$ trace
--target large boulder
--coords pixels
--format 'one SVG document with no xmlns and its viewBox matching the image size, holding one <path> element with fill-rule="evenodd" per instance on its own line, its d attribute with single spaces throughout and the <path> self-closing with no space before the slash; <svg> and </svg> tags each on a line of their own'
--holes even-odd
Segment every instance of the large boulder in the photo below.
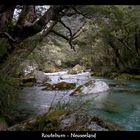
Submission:
<svg viewBox="0 0 140 140">
<path fill-rule="evenodd" d="M 66 90 L 75 89 L 76 88 L 76 84 L 75 83 L 71 83 L 62 82 L 54 84 L 47 83 L 45 88 L 41 89 L 44 90 Z"/>
<path fill-rule="evenodd" d="M 43 71 L 46 73 L 52 73 L 60 71 L 59 70 L 57 67 L 51 64 L 49 64 L 45 63 L 44 66 Z"/>
<path fill-rule="evenodd" d="M 115 130 L 119 130 L 122 129 L 118 126 L 115 126 L 115 125 L 112 127 L 110 126 L 114 124 L 109 125 L 109 123 L 97 117 L 93 116 L 91 116 L 87 114 L 86 113 L 81 111 L 77 111 L 77 112 L 68 113 L 63 115 L 59 117 L 60 122 L 59 129 L 61 131 L 65 130 L 68 131 L 102 131 Z"/>
<path fill-rule="evenodd" d="M 106 91 L 110 88 L 109 87 L 105 82 L 101 81 L 92 81 L 92 80 L 88 82 L 83 85 L 78 86 L 70 95 L 70 96 L 77 95 L 83 95 L 97 93 Z"/>
<path fill-rule="evenodd" d="M 75 74 L 79 73 L 84 72 L 86 68 L 83 66 L 81 66 L 78 64 L 76 65 L 71 69 L 68 71 L 68 74 Z"/>
<path fill-rule="evenodd" d="M 46 83 L 46 82 L 50 81 L 50 79 L 47 75 L 46 76 L 44 72 L 40 71 L 34 71 L 30 73 L 25 76 L 22 76 L 21 79 L 21 85 L 27 87 L 25 86 L 29 87 L 33 86 L 36 82 L 39 86 L 41 83 L 41 85 Z"/>
<path fill-rule="evenodd" d="M 51 111 L 40 116 L 32 118 L 10 127 L 5 130 L 8 131 L 123 131 L 123 128 L 116 124 L 102 119 L 96 116 L 93 116 L 81 111 L 76 111 L 70 112 L 61 110 L 54 110 L 56 111 Z"/>
<path fill-rule="evenodd" d="M 33 72 L 31 73 L 30 73 L 25 76 L 20 77 L 21 83 L 22 86 L 27 87 L 32 87 L 36 82 L 36 80 Z"/>
<path fill-rule="evenodd" d="M 40 71 L 35 71 L 34 74 L 35 80 L 36 78 L 36 83 L 41 84 L 43 84 L 49 81 L 50 80 L 48 76 L 47 75 L 46 76 L 44 72 Z"/>
<path fill-rule="evenodd" d="M 90 81 L 86 83 L 77 87 L 70 95 L 71 96 L 76 95 L 83 94 L 83 92 L 85 89 L 86 88 L 91 85 L 94 87 L 95 85 L 94 86 L 94 81 Z"/>
<path fill-rule="evenodd" d="M 38 64 L 29 60 L 26 60 L 21 64 L 20 69 L 21 69 L 19 75 L 24 76 L 29 75 L 27 74 L 34 73 L 32 72 L 38 69 Z"/>
<path fill-rule="evenodd" d="M 55 63 L 58 67 L 62 65 L 62 64 L 61 60 L 57 59 L 59 60 L 55 60 Z"/>
</svg>

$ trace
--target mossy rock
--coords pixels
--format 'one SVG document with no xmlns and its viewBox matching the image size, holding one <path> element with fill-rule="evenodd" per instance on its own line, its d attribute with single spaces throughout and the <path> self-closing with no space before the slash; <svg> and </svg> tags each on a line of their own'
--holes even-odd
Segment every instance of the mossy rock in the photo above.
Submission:
<svg viewBox="0 0 140 140">
<path fill-rule="evenodd" d="M 75 83 L 71 83 L 62 82 L 54 84 L 46 83 L 45 85 L 47 86 L 41 90 L 66 90 L 75 89 L 76 88 L 76 84 Z"/>
<path fill-rule="evenodd" d="M 58 116 L 59 112 L 56 116 L 56 113 L 51 113 L 54 115 L 48 115 L 48 114 L 41 117 L 38 117 L 35 123 L 36 124 L 31 125 L 29 122 L 26 127 L 28 128 L 26 129 L 29 129 L 37 131 L 56 131 L 58 129 L 59 123 L 58 119 L 59 117 L 58 118 L 59 114 Z"/>
<path fill-rule="evenodd" d="M 25 76 L 20 78 L 21 84 L 21 86 L 26 87 L 31 87 L 36 83 L 36 79 L 34 75 L 32 74 L 34 73 L 31 73 Z"/>
<path fill-rule="evenodd" d="M 65 114 L 62 117 L 61 115 L 60 124 L 60 131 L 66 130 L 67 131 L 107 131 L 109 130 L 114 131 L 118 131 L 123 130 L 120 126 L 115 123 L 108 121 L 110 120 L 105 120 L 96 116 L 90 115 L 86 113 L 81 111 L 78 111 L 73 113 L 73 112 Z M 89 127 L 92 123 L 96 125 L 92 127 Z M 93 130 L 94 129 L 96 130 Z"/>
<path fill-rule="evenodd" d="M 29 120 L 25 121 L 24 122 L 13 126 L 7 129 L 9 131 L 67 131 L 65 130 L 72 131 L 81 131 L 79 130 L 86 131 L 90 131 L 92 130 L 87 127 L 91 122 L 94 122 L 101 127 L 107 129 L 107 130 L 116 131 L 122 130 L 122 128 L 116 124 L 102 119 L 98 117 L 94 116 L 89 116 L 86 114 L 81 114 L 81 112 L 73 113 L 74 112 L 69 112 L 62 110 L 51 110 L 51 111 L 41 116 L 36 117 Z M 65 129 L 63 129 L 62 125 L 64 125 L 65 120 L 73 118 L 74 116 L 74 121 L 70 121 L 68 126 L 65 127 Z"/>
<path fill-rule="evenodd" d="M 38 84 L 42 84 L 45 83 L 50 80 L 48 76 L 47 75 L 46 76 L 44 72 L 40 71 L 34 71 L 34 76 L 36 80 L 37 85 Z"/>
<path fill-rule="evenodd" d="M 84 66 L 80 66 L 78 63 L 77 65 L 73 67 L 73 68 L 68 71 L 68 74 L 74 74 L 81 73 L 81 72 L 85 71 L 86 68 Z"/>
<path fill-rule="evenodd" d="M 33 118 L 32 118 L 29 120 L 22 122 L 24 123 L 17 124 L 7 129 L 9 131 L 55 131 L 59 130 L 59 123 L 60 125 L 59 117 L 65 113 L 64 111 L 60 110 L 56 111 L 51 111 L 43 115 Z"/>
<path fill-rule="evenodd" d="M 81 94 L 84 88 L 90 86 L 90 85 L 94 85 L 94 81 L 91 80 L 89 81 L 84 84 L 77 87 L 70 95 L 71 96 L 77 95 Z"/>
<path fill-rule="evenodd" d="M 81 85 L 77 87 L 70 95 L 70 96 L 79 95 L 82 91 L 84 87 L 82 86 L 84 85 Z"/>
<path fill-rule="evenodd" d="M 23 87 L 33 87 L 34 86 L 34 82 L 28 82 L 20 85 Z"/>
<path fill-rule="evenodd" d="M 91 121 L 95 122 L 100 126 L 109 130 L 110 131 L 123 131 L 123 128 L 117 124 L 115 123 L 110 122 L 109 120 L 105 120 L 99 117 L 95 116 L 94 115 L 91 119 Z"/>
<path fill-rule="evenodd" d="M 23 78 L 22 80 L 23 84 L 31 82 L 36 82 L 36 79 L 33 77 L 29 77 L 31 78 Z"/>
<path fill-rule="evenodd" d="M 60 71 L 59 70 L 56 66 L 49 64 L 45 63 L 42 71 L 44 71 L 46 73 L 52 73 Z"/>
</svg>

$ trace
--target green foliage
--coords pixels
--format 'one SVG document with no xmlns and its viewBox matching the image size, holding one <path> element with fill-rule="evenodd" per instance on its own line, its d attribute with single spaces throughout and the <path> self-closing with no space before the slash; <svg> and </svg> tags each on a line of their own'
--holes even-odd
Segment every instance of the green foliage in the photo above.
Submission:
<svg viewBox="0 0 140 140">
<path fill-rule="evenodd" d="M 2 38 L 1 40 L 0 38 L 0 58 L 1 60 L 3 56 L 8 53 L 9 52 L 7 52 L 10 47 L 10 46 L 7 39 Z"/>
<path fill-rule="evenodd" d="M 5 130 L 8 126 L 8 125 L 4 117 L 0 116 L 0 131 L 3 130 Z"/>
<path fill-rule="evenodd" d="M 119 79 L 132 80 L 130 79 L 140 80 L 140 75 L 129 74 L 125 73 L 121 74 L 117 73 L 112 73 L 112 75 L 111 73 L 109 77 L 115 79 Z"/>
<path fill-rule="evenodd" d="M 36 122 L 32 124 L 31 123 L 27 123 L 24 129 L 23 130 L 25 129 L 27 132 L 27 130 L 38 131 L 54 131 L 58 130 L 59 125 L 60 121 L 59 123 L 59 118 L 63 113 L 64 115 L 64 112 L 59 110 L 57 111 L 52 111 L 36 118 Z M 21 130 L 21 128 L 18 129 Z"/>
<path fill-rule="evenodd" d="M 12 104 L 13 106 L 16 101 L 17 94 L 19 87 L 19 82 L 14 78 L 7 76 L 3 74 L 4 75 L 0 75 L 0 114 L 5 114 L 9 113 L 9 112 L 12 108 Z"/>
<path fill-rule="evenodd" d="M 91 22 L 88 21 L 86 26 L 84 26 L 87 30 L 82 33 L 79 38 L 75 40 L 75 44 L 77 43 L 79 46 L 81 53 L 82 59 L 81 61 L 87 66 L 91 68 L 96 73 L 103 75 L 112 72 L 119 72 L 128 71 L 128 66 L 133 75 L 133 73 L 132 69 L 135 67 L 139 67 L 140 53 L 139 46 L 140 40 L 138 36 L 139 36 L 140 31 L 139 16 L 140 6 L 115 6 L 117 5 L 109 6 L 101 6 L 87 5 L 85 6 L 77 6 L 78 10 L 79 10 L 83 13 L 86 14 L 87 17 L 92 18 Z"/>
<path fill-rule="evenodd" d="M 82 29 L 81 33 L 78 37 L 73 40 L 73 44 L 75 45 L 77 52 L 75 53 L 68 49 L 69 45 L 65 40 L 57 36 L 52 33 L 47 37 L 49 38 L 43 40 L 43 43 L 39 44 L 37 48 L 29 55 L 28 59 L 38 64 L 40 70 L 44 70 L 47 67 L 51 67 L 51 65 L 55 66 L 55 60 L 61 60 L 62 64 L 60 68 L 72 67 L 77 64 L 83 65 L 87 67 L 92 69 L 98 75 L 106 75 L 111 72 L 125 72 L 128 68 L 132 72 L 133 67 L 139 67 L 140 63 L 139 64 L 140 56 L 140 51 L 139 47 L 140 41 L 139 37 L 140 33 L 140 26 L 139 22 L 140 12 L 140 6 L 121 6 L 113 5 L 103 6 L 88 5 L 84 6 L 76 6 L 84 15 L 85 13 L 87 17 L 92 19 L 86 19 L 86 23 Z M 78 28 L 74 27 L 79 24 L 73 24 L 77 22 L 80 16 L 76 15 L 71 17 L 63 17 L 62 20 L 66 25 L 72 29 L 72 32 Z M 63 27 L 59 22 L 54 28 L 54 30 L 64 35 L 69 35 L 68 30 Z M 27 44 L 31 43 L 36 44 L 30 40 Z"/>
</svg>

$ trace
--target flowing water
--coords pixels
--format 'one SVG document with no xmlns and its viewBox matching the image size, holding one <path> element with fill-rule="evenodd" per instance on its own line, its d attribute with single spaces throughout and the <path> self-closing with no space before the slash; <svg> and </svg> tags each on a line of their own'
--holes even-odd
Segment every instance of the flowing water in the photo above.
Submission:
<svg viewBox="0 0 140 140">
<path fill-rule="evenodd" d="M 96 101 L 91 102 L 90 106 L 87 109 L 88 112 L 91 113 L 98 115 L 96 116 L 100 116 L 103 118 L 107 120 L 110 120 L 118 124 L 124 128 L 124 130 L 133 131 L 139 131 L 140 129 L 140 81 L 134 81 L 136 80 L 129 81 L 121 80 L 119 81 L 116 80 L 99 79 L 109 84 L 114 83 L 112 84 L 116 84 L 119 82 L 125 83 L 125 85 L 117 87 L 113 87 L 109 90 L 107 95 L 106 98 L 99 100 L 101 99 L 97 99 Z"/>
<path fill-rule="evenodd" d="M 37 86 L 25 88 L 21 91 L 18 101 L 15 108 L 17 117 L 16 118 L 20 121 L 24 120 L 23 119 L 42 114 L 46 112 L 50 106 L 54 106 L 53 105 L 58 103 L 59 102 L 66 102 L 70 101 L 77 102 L 77 106 L 78 105 L 77 101 L 88 102 L 88 105 L 82 106 L 90 115 L 94 115 L 99 116 L 107 121 L 111 121 L 116 123 L 123 127 L 125 131 L 126 130 L 134 130 L 139 131 L 140 129 L 140 81 L 132 80 L 131 81 L 125 80 L 111 80 L 100 77 L 90 77 L 89 73 L 87 72 L 79 74 L 73 75 L 69 75 L 65 73 L 67 72 L 61 72 L 57 73 L 47 74 L 52 80 L 51 83 L 56 83 L 61 80 L 62 81 L 70 82 L 70 83 L 74 82 L 77 83 L 77 86 L 83 84 L 88 81 L 91 80 L 102 81 L 110 85 L 110 90 L 99 93 L 93 94 L 89 94 L 82 96 L 69 96 L 69 95 L 72 91 L 73 90 L 57 91 L 45 91 L 41 89 L 44 87 L 39 87 Z"/>
</svg>

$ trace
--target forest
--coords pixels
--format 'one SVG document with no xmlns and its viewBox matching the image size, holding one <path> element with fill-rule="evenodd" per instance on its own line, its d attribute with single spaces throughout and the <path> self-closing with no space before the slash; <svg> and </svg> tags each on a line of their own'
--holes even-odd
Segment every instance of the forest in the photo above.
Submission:
<svg viewBox="0 0 140 140">
<path fill-rule="evenodd" d="M 140 6 L 126 5 L 0 5 L 0 131 L 123 131 L 140 131 L 140 126 L 140 73 Z"/>
</svg>

